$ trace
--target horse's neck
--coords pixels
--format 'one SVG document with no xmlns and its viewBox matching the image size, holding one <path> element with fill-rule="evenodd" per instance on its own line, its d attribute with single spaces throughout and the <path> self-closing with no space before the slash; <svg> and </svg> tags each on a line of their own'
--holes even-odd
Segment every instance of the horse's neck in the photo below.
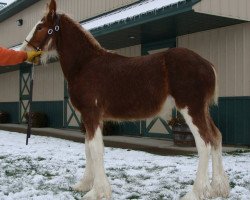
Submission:
<svg viewBox="0 0 250 200">
<path fill-rule="evenodd" d="M 74 74 L 78 72 L 80 68 L 84 67 L 87 62 L 88 62 L 100 53 L 100 51 L 103 51 L 102 47 L 99 44 L 94 38 L 90 36 L 88 32 L 83 31 L 81 27 L 75 23 L 70 19 L 66 16 L 64 14 L 61 18 L 61 29 L 60 36 L 57 42 L 57 49 L 59 53 L 61 65 L 63 72 L 65 76 L 68 81 Z"/>
</svg>

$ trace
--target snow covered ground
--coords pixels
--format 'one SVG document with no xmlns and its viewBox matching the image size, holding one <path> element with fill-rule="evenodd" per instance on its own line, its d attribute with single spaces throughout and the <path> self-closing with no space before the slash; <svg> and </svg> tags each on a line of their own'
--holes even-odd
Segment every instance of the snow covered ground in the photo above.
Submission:
<svg viewBox="0 0 250 200">
<path fill-rule="evenodd" d="M 80 199 L 85 194 L 72 191 L 69 187 L 79 180 L 83 173 L 85 167 L 84 144 L 53 138 L 34 136 L 29 140 L 29 146 L 25 145 L 25 134 L 0 131 L 0 200 L 67 200 Z M 197 156 L 158 156 L 142 152 L 110 148 L 106 148 L 105 159 L 105 164 L 107 173 L 112 186 L 114 200 L 134 199 L 151 200 L 157 200 L 164 199 L 175 200 L 189 191 L 194 179 L 197 166 Z M 224 155 L 224 160 L 226 171 L 229 175 L 232 189 L 230 195 L 230 200 L 250 200 L 250 153 L 236 153 Z"/>
</svg>

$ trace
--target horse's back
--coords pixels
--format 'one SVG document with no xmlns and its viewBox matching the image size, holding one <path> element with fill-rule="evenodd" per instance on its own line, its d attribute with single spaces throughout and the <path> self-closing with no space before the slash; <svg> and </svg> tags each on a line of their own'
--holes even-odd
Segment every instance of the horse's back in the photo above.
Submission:
<svg viewBox="0 0 250 200">
<path fill-rule="evenodd" d="M 111 55 L 110 62 L 109 60 L 108 66 L 103 66 L 103 68 L 107 68 L 105 86 L 105 90 L 102 91 L 104 95 L 106 100 L 107 112 L 110 112 L 110 115 L 114 115 L 121 118 L 123 117 L 128 118 L 132 117 L 137 118 L 144 118 L 149 117 L 157 113 L 161 108 L 161 106 L 167 97 L 168 92 L 167 73 L 166 68 L 164 64 L 164 58 L 163 54 L 158 54 L 156 60 L 155 56 L 127 57 L 116 55 Z"/>
<path fill-rule="evenodd" d="M 171 94 L 176 100 L 179 106 L 183 107 L 190 103 L 195 104 L 200 104 L 208 102 L 213 96 L 215 91 L 216 77 L 215 72 L 211 63 L 196 53 L 188 49 L 184 48 L 173 48 L 165 52 L 165 59 L 168 75 L 169 88 Z"/>
</svg>

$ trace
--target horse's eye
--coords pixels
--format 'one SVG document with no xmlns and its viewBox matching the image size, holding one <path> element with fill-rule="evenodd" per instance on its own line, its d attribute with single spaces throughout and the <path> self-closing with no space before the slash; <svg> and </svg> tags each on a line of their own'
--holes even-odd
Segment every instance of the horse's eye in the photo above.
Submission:
<svg viewBox="0 0 250 200">
<path fill-rule="evenodd" d="M 43 28 L 40 26 L 38 26 L 37 29 L 39 31 Z"/>
</svg>

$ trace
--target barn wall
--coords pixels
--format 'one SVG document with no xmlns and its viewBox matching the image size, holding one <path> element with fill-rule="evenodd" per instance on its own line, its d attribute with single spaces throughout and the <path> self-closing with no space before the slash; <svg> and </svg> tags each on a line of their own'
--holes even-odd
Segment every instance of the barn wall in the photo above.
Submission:
<svg viewBox="0 0 250 200">
<path fill-rule="evenodd" d="M 250 13 L 248 12 L 250 9 L 250 1 L 248 0 L 200 0 L 202 1 L 198 3 L 193 6 L 193 9 L 197 12 L 214 15 L 232 18 L 245 20 L 250 21 Z"/>
<path fill-rule="evenodd" d="M 13 72 L 12 72 L 0 74 L 0 102 L 15 102 L 19 101 L 19 71 L 15 71 Z"/>
<path fill-rule="evenodd" d="M 213 63 L 217 69 L 219 85 L 219 95 L 224 97 L 237 96 L 250 96 L 250 59 L 249 55 L 250 49 L 250 23 L 243 24 L 237 25 L 192 34 L 178 37 L 178 47 L 186 47 L 193 50 L 201 55 Z"/>
<path fill-rule="evenodd" d="M 136 45 L 134 46 L 129 47 L 118 49 L 116 49 L 115 52 L 121 55 L 130 57 L 133 56 L 140 56 L 141 54 L 141 45 Z"/>
<path fill-rule="evenodd" d="M 16 72 L 12 72 L 0 74 L 0 111 L 4 111 L 9 113 L 8 114 L 10 115 L 10 122 L 16 123 L 18 122 L 19 110 L 19 71 L 14 71 Z"/>
<path fill-rule="evenodd" d="M 33 100 L 36 101 L 62 101 L 64 98 L 64 78 L 59 62 L 54 62 L 56 63 L 51 63 L 47 65 L 35 67 L 35 71 L 34 75 L 35 75 L 34 81 L 34 85 Z"/>
<path fill-rule="evenodd" d="M 250 59 L 249 55 L 250 49 L 250 23 L 246 23 L 244 24 L 236 25 L 218 29 L 206 31 L 178 37 L 178 47 L 186 47 L 193 50 L 213 63 L 217 69 L 219 86 L 219 105 L 212 108 L 211 111 L 212 116 L 223 135 L 223 142 L 229 144 L 233 144 L 250 145 L 250 98 Z"/>
<path fill-rule="evenodd" d="M 33 27 L 41 18 L 43 14 L 47 0 L 41 0 L 24 10 L 4 21 L 0 23 L 0 45 L 7 47 L 11 47 L 16 45 L 22 43 L 24 39 Z M 78 21 L 82 21 L 83 20 L 109 11 L 126 5 L 132 3 L 137 1 L 135 0 L 101 0 L 103 1 L 95 0 L 74 0 L 74 2 L 67 0 L 58 0 L 58 9 L 67 13 L 73 18 Z M 19 27 L 17 26 L 16 21 L 19 19 L 23 19 L 24 23 L 23 26 Z"/>
</svg>

